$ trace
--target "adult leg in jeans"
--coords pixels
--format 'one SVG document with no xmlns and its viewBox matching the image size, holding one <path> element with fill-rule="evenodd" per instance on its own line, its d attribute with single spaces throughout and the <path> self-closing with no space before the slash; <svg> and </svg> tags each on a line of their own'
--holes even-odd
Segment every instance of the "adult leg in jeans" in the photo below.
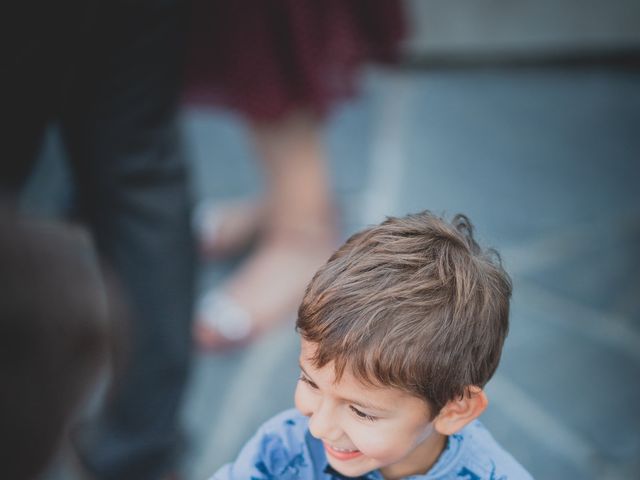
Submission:
<svg viewBox="0 0 640 480">
<path fill-rule="evenodd" d="M 179 437 L 177 416 L 188 367 L 193 274 L 193 255 L 188 216 L 188 198 L 185 165 L 181 154 L 175 115 L 182 63 L 183 33 L 183 6 L 177 1 L 146 0 L 137 2 L 116 1 L 100 2 L 95 13 L 96 24 L 92 34 L 92 48 L 74 77 L 63 112 L 62 131 L 71 159 L 79 211 L 94 233 L 97 246 L 120 278 L 133 309 L 131 353 L 126 370 L 118 385 L 116 396 L 80 447 L 82 463 L 99 479 L 158 480 L 169 470 Z"/>
</svg>

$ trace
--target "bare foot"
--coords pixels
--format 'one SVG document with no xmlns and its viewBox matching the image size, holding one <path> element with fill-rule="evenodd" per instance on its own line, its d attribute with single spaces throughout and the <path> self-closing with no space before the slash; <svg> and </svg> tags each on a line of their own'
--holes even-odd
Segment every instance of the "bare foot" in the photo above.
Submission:
<svg viewBox="0 0 640 480">
<path fill-rule="evenodd" d="M 324 231 L 317 235 L 301 230 L 267 237 L 260 243 L 257 249 L 221 288 L 208 293 L 201 304 L 194 328 L 194 335 L 197 345 L 206 350 L 215 350 L 241 345 L 289 318 L 295 313 L 304 293 L 306 286 L 318 268 L 327 261 L 335 247 L 334 235 Z"/>
<path fill-rule="evenodd" d="M 263 227 L 263 219 L 265 208 L 259 200 L 255 199 L 216 201 L 204 201 L 195 209 L 193 222 L 202 255 L 208 258 L 218 258 L 231 255 L 245 249 L 256 239 Z"/>
</svg>

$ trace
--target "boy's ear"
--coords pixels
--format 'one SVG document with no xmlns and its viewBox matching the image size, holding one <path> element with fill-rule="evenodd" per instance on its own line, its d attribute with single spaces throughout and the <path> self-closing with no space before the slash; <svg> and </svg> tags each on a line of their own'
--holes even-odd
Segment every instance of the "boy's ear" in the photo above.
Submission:
<svg viewBox="0 0 640 480">
<path fill-rule="evenodd" d="M 433 422 L 435 428 L 440 434 L 447 435 L 451 435 L 457 432 L 480 415 L 488 405 L 488 400 L 484 392 L 480 387 L 474 386 L 469 386 L 462 398 L 449 401 L 442 409 Z"/>
</svg>

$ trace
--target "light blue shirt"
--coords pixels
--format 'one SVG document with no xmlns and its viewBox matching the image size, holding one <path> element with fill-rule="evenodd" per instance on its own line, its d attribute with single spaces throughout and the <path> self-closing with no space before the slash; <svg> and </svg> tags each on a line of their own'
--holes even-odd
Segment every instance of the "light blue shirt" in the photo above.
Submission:
<svg viewBox="0 0 640 480">
<path fill-rule="evenodd" d="M 223 466 L 210 480 L 330 480 L 353 478 L 344 476 L 329 467 L 322 442 L 310 435 L 308 428 L 308 419 L 295 410 L 291 409 L 278 414 L 260 427 L 258 431 L 243 448 L 235 462 Z M 476 420 L 448 438 L 447 446 L 433 467 L 425 474 L 405 477 L 416 480 L 532 480 L 531 475 L 509 454 L 497 443 L 486 428 Z M 379 471 L 373 471 L 359 478 L 363 480 L 383 480 Z"/>
</svg>

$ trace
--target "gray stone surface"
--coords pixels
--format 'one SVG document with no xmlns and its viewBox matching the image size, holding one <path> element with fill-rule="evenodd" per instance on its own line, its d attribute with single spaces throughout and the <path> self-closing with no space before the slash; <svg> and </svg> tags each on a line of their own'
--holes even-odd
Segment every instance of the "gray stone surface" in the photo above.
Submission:
<svg viewBox="0 0 640 480">
<path fill-rule="evenodd" d="M 444 57 L 478 55 L 493 57 L 525 58 L 529 55 L 553 55 L 622 48 L 637 48 L 640 43 L 640 4 L 634 0 L 611 0 L 604 2 L 597 0 L 539 0 L 534 2 L 526 0 L 480 0 L 452 2 L 447 0 L 407 0 L 413 34 L 408 38 L 408 50 L 415 54 L 426 56 L 435 55 Z"/>
</svg>

